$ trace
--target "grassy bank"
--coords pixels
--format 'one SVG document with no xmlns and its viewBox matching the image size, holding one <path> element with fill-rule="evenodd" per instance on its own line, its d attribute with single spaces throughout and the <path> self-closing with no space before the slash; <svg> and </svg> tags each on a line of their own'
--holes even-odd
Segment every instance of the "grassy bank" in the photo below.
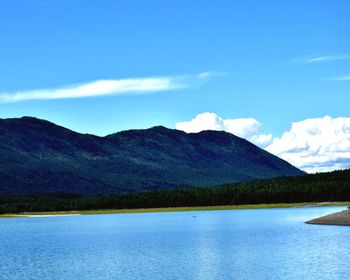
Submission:
<svg viewBox="0 0 350 280">
<path fill-rule="evenodd" d="M 86 215 L 109 214 L 116 214 L 139 213 L 171 212 L 186 211 L 201 211 L 224 210 L 232 210 L 255 209 L 282 208 L 303 207 L 326 206 L 350 206 L 350 202 L 330 202 L 314 203 L 306 202 L 304 203 L 284 203 L 268 204 L 246 205 L 237 205 L 215 206 L 208 206 L 186 207 L 179 207 L 157 208 L 151 208 L 129 209 L 117 209 L 97 210 L 75 211 L 68 211 L 46 212 L 26 212 L 18 214 L 8 214 L 0 215 L 0 219 L 1 218 L 28 217 L 38 215 L 58 215 L 56 216 L 62 215 L 77 214 Z"/>
</svg>

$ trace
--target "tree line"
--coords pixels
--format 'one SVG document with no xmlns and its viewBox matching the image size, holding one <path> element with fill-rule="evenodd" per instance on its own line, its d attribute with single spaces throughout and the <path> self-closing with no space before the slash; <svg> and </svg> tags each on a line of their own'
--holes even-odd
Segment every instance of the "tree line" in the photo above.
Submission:
<svg viewBox="0 0 350 280">
<path fill-rule="evenodd" d="M 325 201 L 350 201 L 350 169 L 346 170 L 292 177 L 283 177 L 239 183 L 229 184 L 211 187 L 197 187 L 182 189 L 167 190 L 132 193 L 117 195 L 107 195 L 83 196 L 78 194 L 64 193 L 54 193 L 30 195 L 0 196 L 0 213 L 13 213 L 43 211 L 95 210 L 100 209 L 124 209 L 147 208 L 199 206 L 232 205 L 272 203 L 322 202 Z"/>
</svg>

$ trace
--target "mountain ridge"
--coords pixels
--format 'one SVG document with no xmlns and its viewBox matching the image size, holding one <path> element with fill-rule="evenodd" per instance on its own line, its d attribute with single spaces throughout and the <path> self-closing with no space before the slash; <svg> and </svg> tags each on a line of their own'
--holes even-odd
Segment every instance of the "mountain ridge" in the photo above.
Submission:
<svg viewBox="0 0 350 280">
<path fill-rule="evenodd" d="M 303 172 L 281 159 L 256 146 L 244 139 L 223 131 L 204 131 L 197 133 L 188 133 L 160 126 L 156 126 L 148 129 L 137 129 L 127 130 L 103 136 L 78 133 L 45 120 L 29 117 L 0 119 L 0 194 L 24 194 L 54 192 L 67 192 L 85 194 L 115 194 L 129 192 L 197 186 L 206 186 L 282 176 L 302 175 Z"/>
</svg>

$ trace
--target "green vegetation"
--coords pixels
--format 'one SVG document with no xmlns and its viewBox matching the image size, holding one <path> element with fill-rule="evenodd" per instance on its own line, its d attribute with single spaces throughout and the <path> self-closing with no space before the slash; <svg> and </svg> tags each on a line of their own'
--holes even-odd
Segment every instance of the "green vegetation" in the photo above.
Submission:
<svg viewBox="0 0 350 280">
<path fill-rule="evenodd" d="M 310 175 L 306 175 L 295 177 L 285 177 L 241 183 L 231 184 L 209 188 L 195 188 L 133 193 L 115 196 L 85 196 L 74 194 L 59 193 L 22 196 L 4 196 L 0 197 L 0 213 L 40 212 L 49 211 L 94 210 L 102 210 L 106 209 L 109 214 L 112 209 L 142 209 L 138 211 L 144 212 L 144 208 L 154 208 L 185 207 L 184 210 L 188 207 L 197 207 L 190 210 L 202 210 L 206 206 L 216 209 L 222 209 L 222 207 L 238 207 L 226 205 L 246 205 L 269 204 L 267 207 L 273 207 L 273 204 L 280 203 L 292 204 L 305 202 L 344 201 L 350 201 L 350 170 L 346 170 Z"/>
<path fill-rule="evenodd" d="M 12 218 L 23 217 L 21 216 L 26 217 L 23 215 L 8 215 L 0 214 L 0 218 Z"/>
<path fill-rule="evenodd" d="M 207 131 L 189 134 L 159 126 L 148 129 L 125 131 L 103 137 L 77 133 L 46 121 L 28 117 L 17 119 L 0 119 L 0 195 L 15 195 L 53 193 L 75 193 L 83 195 L 113 195 L 131 192 L 150 191 L 198 186 L 211 186 L 219 184 L 282 176 L 302 175 L 304 173 L 286 162 L 243 139 L 222 131 Z"/>
</svg>

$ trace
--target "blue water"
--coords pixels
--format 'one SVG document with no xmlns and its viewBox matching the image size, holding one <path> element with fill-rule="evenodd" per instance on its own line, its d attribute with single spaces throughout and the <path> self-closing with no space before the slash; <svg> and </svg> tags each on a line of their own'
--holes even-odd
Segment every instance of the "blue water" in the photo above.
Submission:
<svg viewBox="0 0 350 280">
<path fill-rule="evenodd" d="M 96 215 L 63 217 L 0 219 L 0 279 L 12 280 L 61 279 L 182 279 L 328 279 L 350 279 L 350 227 L 307 225 L 304 221 L 329 213 L 339 211 L 345 207 L 316 207 L 309 208 L 187 212 L 108 215 Z"/>
</svg>

